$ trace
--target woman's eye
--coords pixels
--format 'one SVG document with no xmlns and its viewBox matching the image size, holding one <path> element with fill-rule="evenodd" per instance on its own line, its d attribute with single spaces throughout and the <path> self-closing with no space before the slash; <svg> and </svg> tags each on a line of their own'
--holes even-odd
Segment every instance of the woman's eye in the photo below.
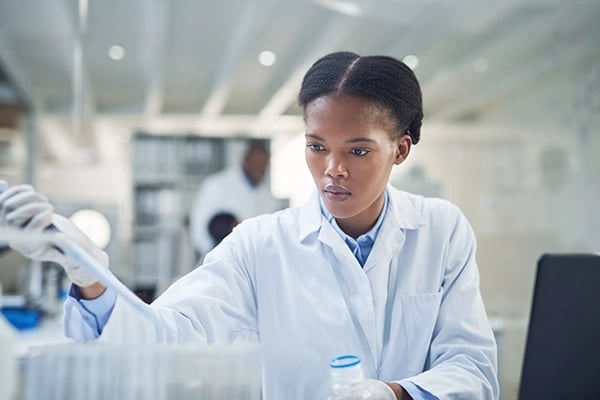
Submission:
<svg viewBox="0 0 600 400">
<path fill-rule="evenodd" d="M 307 147 L 309 147 L 310 150 L 315 151 L 321 151 L 323 150 L 323 146 L 319 144 L 308 144 Z"/>
<path fill-rule="evenodd" d="M 356 156 L 365 156 L 369 151 L 365 149 L 357 148 L 351 150 L 351 153 Z"/>
</svg>

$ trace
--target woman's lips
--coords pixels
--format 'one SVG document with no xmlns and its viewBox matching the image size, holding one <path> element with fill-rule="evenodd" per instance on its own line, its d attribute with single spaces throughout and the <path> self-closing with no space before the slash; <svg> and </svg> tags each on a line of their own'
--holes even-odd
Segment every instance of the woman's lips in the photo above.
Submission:
<svg viewBox="0 0 600 400">
<path fill-rule="evenodd" d="M 329 185 L 324 188 L 323 192 L 327 200 L 336 202 L 343 201 L 347 200 L 351 196 L 351 192 L 340 186 L 333 185 Z"/>
</svg>

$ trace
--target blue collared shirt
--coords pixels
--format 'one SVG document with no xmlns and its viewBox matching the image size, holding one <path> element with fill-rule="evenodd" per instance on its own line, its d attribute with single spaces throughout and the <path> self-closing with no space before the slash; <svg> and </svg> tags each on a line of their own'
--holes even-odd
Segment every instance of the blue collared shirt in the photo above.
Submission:
<svg viewBox="0 0 600 400">
<path fill-rule="evenodd" d="M 385 191 L 384 204 L 382 210 L 374 226 L 367 232 L 355 239 L 348 235 L 340 228 L 335 219 L 329 212 L 324 205 L 322 200 L 320 197 L 321 214 L 328 220 L 335 230 L 342 238 L 348 246 L 362 267 L 364 265 L 373 247 L 376 238 L 382 225 L 386 213 L 388 208 L 388 195 Z"/>
<path fill-rule="evenodd" d="M 82 298 L 79 288 L 73 283 L 69 291 L 69 295 L 66 300 L 64 309 L 65 315 L 65 321 L 70 319 L 76 309 L 76 314 L 81 316 L 88 328 L 84 330 L 83 336 L 77 336 L 78 339 L 87 341 L 97 339 L 100 335 L 104 327 L 107 323 L 116 302 L 117 294 L 115 290 L 109 287 L 96 299 L 88 300 Z M 68 323 L 65 327 L 65 332 L 68 337 L 73 337 L 74 335 L 70 334 Z"/>
</svg>

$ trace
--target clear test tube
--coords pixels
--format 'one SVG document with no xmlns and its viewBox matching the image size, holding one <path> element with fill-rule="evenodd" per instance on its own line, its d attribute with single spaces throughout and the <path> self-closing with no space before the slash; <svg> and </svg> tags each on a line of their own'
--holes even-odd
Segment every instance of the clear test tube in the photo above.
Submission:
<svg viewBox="0 0 600 400">
<path fill-rule="evenodd" d="M 26 357 L 25 400 L 78 400 L 82 398 L 90 399 L 133 400 L 214 400 L 226 398 L 230 400 L 260 400 L 262 396 L 262 360 L 259 346 L 216 349 L 193 345 L 156 345 L 95 343 L 81 344 L 74 342 L 33 348 Z"/>
</svg>

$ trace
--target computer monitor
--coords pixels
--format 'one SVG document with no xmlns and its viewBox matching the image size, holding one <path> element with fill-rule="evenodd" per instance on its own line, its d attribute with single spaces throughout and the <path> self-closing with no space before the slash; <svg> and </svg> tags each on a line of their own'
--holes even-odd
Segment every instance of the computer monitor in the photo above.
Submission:
<svg viewBox="0 0 600 400">
<path fill-rule="evenodd" d="M 590 400 L 600 400 L 600 256 L 584 254 L 548 254 L 541 257 L 538 262 L 534 291 L 519 391 L 519 400 L 561 400 L 565 399 Z"/>
</svg>

